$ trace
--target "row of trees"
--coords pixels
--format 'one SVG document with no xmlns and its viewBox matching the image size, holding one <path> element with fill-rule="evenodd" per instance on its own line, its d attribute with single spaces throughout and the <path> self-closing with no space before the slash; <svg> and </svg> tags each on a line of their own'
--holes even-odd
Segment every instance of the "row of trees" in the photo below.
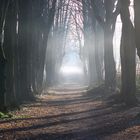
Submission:
<svg viewBox="0 0 140 140">
<path fill-rule="evenodd" d="M 30 0 L 26 2 L 22 0 L 0 0 L 0 34 L 1 38 L 0 55 L 0 106 L 2 110 L 5 105 L 10 105 L 15 103 L 24 101 L 32 98 L 32 93 L 41 92 L 42 88 L 44 67 L 46 55 L 46 51 L 49 33 L 54 20 L 55 11 L 56 7 L 57 0 L 46 0 L 42 1 L 36 0 L 34 1 Z"/>
<path fill-rule="evenodd" d="M 139 13 L 140 15 L 140 3 L 138 0 L 134 0 L 135 22 L 134 21 L 135 26 L 134 27 L 130 18 L 130 13 L 129 9 L 130 3 L 134 1 L 127 0 L 123 1 L 123 0 L 92 0 L 83 1 L 83 5 L 85 5 L 86 10 L 83 10 L 85 18 L 89 23 L 91 19 L 92 20 L 91 24 L 90 24 L 94 31 L 95 37 L 97 28 L 95 25 L 100 25 L 100 27 L 104 34 L 104 60 L 105 82 L 105 87 L 108 89 L 112 89 L 116 88 L 116 69 L 113 51 L 113 40 L 116 22 L 117 16 L 120 15 L 122 23 L 122 28 L 121 43 L 120 47 L 121 65 L 121 99 L 127 103 L 134 103 L 136 100 L 135 94 L 136 92 L 136 59 L 135 61 L 136 55 L 136 48 L 137 46 L 137 51 L 139 56 L 139 30 L 140 21 L 138 15 Z M 87 14 L 85 14 L 85 11 L 87 11 Z M 98 68 L 98 72 L 100 68 Z M 98 52 L 95 53 L 98 54 Z"/>
<path fill-rule="evenodd" d="M 136 85 L 136 63 L 135 65 L 136 47 L 140 58 L 140 42 L 139 38 L 140 30 L 140 16 L 139 18 L 140 10 L 140 4 L 139 0 L 134 0 L 135 21 L 134 22 L 135 26 L 134 27 L 130 19 L 130 14 L 129 10 L 130 0 L 82 0 L 78 1 L 74 0 L 28 0 L 28 2 L 21 0 L 1 0 L 0 3 L 0 108 L 4 110 L 4 106 L 22 102 L 32 98 L 35 93 L 41 93 L 46 84 L 51 85 L 57 82 L 58 78 L 58 72 L 61 66 L 63 58 L 65 54 L 65 48 L 68 40 L 68 36 L 73 34 L 79 42 L 80 57 L 85 65 L 86 72 L 90 84 L 96 82 L 101 83 L 103 80 L 103 73 L 105 73 L 105 87 L 108 89 L 116 89 L 116 70 L 113 52 L 113 39 L 117 16 L 120 15 L 122 23 L 122 33 L 120 49 L 121 60 L 122 82 L 121 90 L 122 100 L 128 103 L 133 103 L 136 99 L 135 95 Z M 82 43 L 84 37 L 84 47 Z"/>
</svg>

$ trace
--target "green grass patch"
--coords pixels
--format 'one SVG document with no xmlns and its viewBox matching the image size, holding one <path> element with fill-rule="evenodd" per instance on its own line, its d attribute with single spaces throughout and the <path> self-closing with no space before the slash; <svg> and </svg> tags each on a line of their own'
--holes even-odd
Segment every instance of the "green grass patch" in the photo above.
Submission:
<svg viewBox="0 0 140 140">
<path fill-rule="evenodd" d="M 0 118 L 1 120 L 10 119 L 18 119 L 31 118 L 33 116 L 23 115 L 14 115 L 10 113 L 6 113 L 0 112 Z"/>
<path fill-rule="evenodd" d="M 0 112 L 0 119 L 12 118 L 14 116 L 12 114 L 8 113 L 6 113 Z"/>
</svg>

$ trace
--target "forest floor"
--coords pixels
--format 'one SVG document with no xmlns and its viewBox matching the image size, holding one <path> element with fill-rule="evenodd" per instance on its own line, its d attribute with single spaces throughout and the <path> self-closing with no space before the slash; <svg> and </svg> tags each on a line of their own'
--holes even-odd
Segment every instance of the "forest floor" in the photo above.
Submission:
<svg viewBox="0 0 140 140">
<path fill-rule="evenodd" d="M 123 104 L 117 104 L 114 102 L 112 102 L 112 98 L 108 98 L 114 93 L 105 93 L 102 88 L 97 88 L 89 92 L 83 89 L 79 90 L 70 90 L 68 93 L 64 90 L 60 90 L 56 92 L 56 94 L 51 94 L 42 96 L 38 98 L 35 102 L 29 103 L 24 104 L 19 111 L 13 111 L 12 114 L 17 117 L 14 117 L 12 119 L 0 120 L 0 140 L 140 140 L 140 105 L 128 107 Z M 53 93 L 56 91 L 51 91 Z"/>
</svg>

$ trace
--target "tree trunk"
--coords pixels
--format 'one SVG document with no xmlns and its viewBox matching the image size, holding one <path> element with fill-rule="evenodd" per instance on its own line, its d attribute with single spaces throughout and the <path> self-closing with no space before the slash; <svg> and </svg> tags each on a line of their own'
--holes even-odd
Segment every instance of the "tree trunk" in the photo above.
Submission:
<svg viewBox="0 0 140 140">
<path fill-rule="evenodd" d="M 5 95 L 6 91 L 5 82 L 6 78 L 5 77 L 5 71 L 6 59 L 3 47 L 3 43 L 2 40 L 3 36 L 2 31 L 3 33 L 4 22 L 7 11 L 8 6 L 9 4 L 9 0 L 1 0 L 0 3 L 0 9 L 1 7 L 0 12 L 0 110 L 5 111 Z"/>
<path fill-rule="evenodd" d="M 114 89 L 116 86 L 116 66 L 114 58 L 113 49 L 113 35 L 111 29 L 110 31 L 110 26 L 108 26 L 108 23 L 107 23 L 104 30 L 104 57 L 105 73 L 105 87 L 108 88 Z"/>
<path fill-rule="evenodd" d="M 104 58 L 103 52 L 104 54 L 104 46 L 103 48 L 104 44 L 104 40 L 103 31 L 101 27 L 97 21 L 96 24 L 96 30 L 95 34 L 96 32 L 95 37 L 95 44 L 96 42 L 95 47 L 95 58 L 96 68 L 98 80 L 98 82 L 100 85 L 103 81 L 103 63 L 104 59 L 103 56 Z"/>
<path fill-rule="evenodd" d="M 135 17 L 134 21 L 135 27 L 135 37 L 137 52 L 138 56 L 140 57 L 140 37 L 139 39 L 140 33 L 140 0 L 134 0 L 134 9 Z"/>
<path fill-rule="evenodd" d="M 122 76 L 121 81 L 122 79 L 122 84 L 121 88 L 122 98 L 125 102 L 129 104 L 134 103 L 135 103 L 136 99 L 135 95 L 136 89 L 136 64 L 135 60 L 136 56 L 135 44 L 134 35 L 134 28 L 131 22 L 130 17 L 129 8 L 130 0 L 124 0 L 126 1 L 121 1 L 121 8 L 120 12 L 122 23 L 122 31 L 121 44 L 120 48 L 121 62 L 121 68 Z"/>
<path fill-rule="evenodd" d="M 30 67 L 29 65 L 30 59 L 29 61 L 30 56 L 30 52 L 29 51 L 31 46 L 30 41 L 31 41 L 30 39 L 31 37 L 29 33 L 29 24 L 30 26 L 29 17 L 30 12 L 31 8 L 31 4 L 30 6 L 31 1 L 30 1 L 27 3 L 26 3 L 21 0 L 19 2 L 19 56 L 20 56 L 19 60 L 20 68 L 19 66 L 20 76 L 20 92 L 20 96 L 21 100 L 28 100 L 30 96 L 30 90 L 29 71 Z"/>
<path fill-rule="evenodd" d="M 5 90 L 6 92 L 5 85 L 5 68 L 6 60 L 4 56 L 3 55 L 3 51 L 0 43 L 0 110 L 4 111 L 2 110 L 4 110 L 5 102 Z"/>
<path fill-rule="evenodd" d="M 15 70 L 14 72 L 15 66 L 15 56 L 14 58 L 15 52 L 14 47 L 16 47 L 16 32 L 17 18 L 16 7 L 15 2 L 11 1 L 13 2 L 10 2 L 8 9 L 7 14 L 5 21 L 4 36 L 5 34 L 4 39 L 4 48 L 7 60 L 6 71 L 6 85 L 7 89 L 6 96 L 6 100 L 8 104 L 12 104 L 16 102 L 16 96 L 14 88 L 15 90 Z"/>
</svg>

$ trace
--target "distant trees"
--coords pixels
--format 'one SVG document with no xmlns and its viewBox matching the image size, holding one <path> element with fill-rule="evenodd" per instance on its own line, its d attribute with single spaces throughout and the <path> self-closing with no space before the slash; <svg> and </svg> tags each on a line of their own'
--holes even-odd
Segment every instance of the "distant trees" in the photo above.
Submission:
<svg viewBox="0 0 140 140">
<path fill-rule="evenodd" d="M 98 0 L 100 1 L 92 0 L 90 2 L 92 7 L 91 11 L 92 9 L 93 14 L 91 14 L 95 17 L 92 17 L 93 19 L 96 18 L 96 19 L 101 26 L 104 32 L 104 59 L 105 77 L 105 86 L 106 88 L 110 88 L 114 89 L 116 85 L 116 68 L 113 51 L 113 37 L 115 29 L 116 19 L 119 13 L 118 10 L 118 5 L 115 5 L 117 1 L 118 0 L 104 0 L 106 1 Z"/>
<path fill-rule="evenodd" d="M 46 74 L 46 81 L 44 81 L 45 86 L 48 87 L 55 85 L 59 82 L 59 73 L 63 58 L 65 54 L 65 48 L 67 35 L 68 29 L 68 24 L 70 16 L 70 11 L 69 13 L 70 5 L 70 0 L 58 0 L 57 2 L 57 6 L 53 23 L 49 36 L 48 49 L 47 47 L 46 56 L 45 66 Z"/>
<path fill-rule="evenodd" d="M 96 83 L 101 83 L 102 78 L 103 80 L 102 73 L 102 69 L 103 65 L 102 61 L 103 53 L 102 55 L 103 50 L 103 46 L 100 46 L 98 41 L 99 41 L 97 36 L 99 35 L 99 29 L 97 32 L 97 28 L 100 29 L 97 26 L 97 21 L 93 13 L 92 13 L 90 4 L 88 0 L 84 1 L 85 0 L 82 0 L 83 10 L 83 24 L 84 42 L 84 53 L 87 65 L 88 65 L 88 75 L 87 75 L 89 79 L 89 85 L 93 86 Z M 98 56 L 98 54 L 99 56 L 99 52 L 101 52 L 100 55 L 100 60 Z M 103 38 L 101 38 L 100 42 L 104 41 L 103 40 Z M 100 37 L 102 37 L 101 35 Z M 98 46 L 98 50 L 97 48 Z"/>
<path fill-rule="evenodd" d="M 106 1 L 98 0 L 99 1 L 93 0 L 88 0 L 86 1 L 82 1 L 83 4 L 84 28 L 87 33 L 87 35 L 88 41 L 90 37 L 92 41 L 92 42 L 88 43 L 91 45 L 92 44 L 93 51 L 89 51 L 92 52 L 92 57 L 91 62 L 95 61 L 95 63 L 93 67 L 96 67 L 97 78 L 100 82 L 102 79 L 102 69 L 103 65 L 102 61 L 104 60 L 105 83 L 106 90 L 107 89 L 115 89 L 116 85 L 116 66 L 114 58 L 113 49 L 113 37 L 115 29 L 116 19 L 119 13 L 118 8 L 118 4 L 116 4 L 117 0 L 104 0 Z M 95 75 L 95 71 L 93 71 L 90 69 L 92 74 L 89 76 Z M 90 29 L 87 31 L 86 27 Z M 100 60 L 99 57 L 101 57 L 102 58 Z M 104 52 L 104 55 L 101 53 Z M 102 57 L 103 55 L 104 57 L 103 59 Z M 93 40 L 93 38 L 94 39 L 94 43 Z M 89 65 L 92 66 L 92 64 Z M 91 36 L 92 33 L 92 38 Z M 93 45 L 95 42 L 94 46 Z"/>
</svg>

